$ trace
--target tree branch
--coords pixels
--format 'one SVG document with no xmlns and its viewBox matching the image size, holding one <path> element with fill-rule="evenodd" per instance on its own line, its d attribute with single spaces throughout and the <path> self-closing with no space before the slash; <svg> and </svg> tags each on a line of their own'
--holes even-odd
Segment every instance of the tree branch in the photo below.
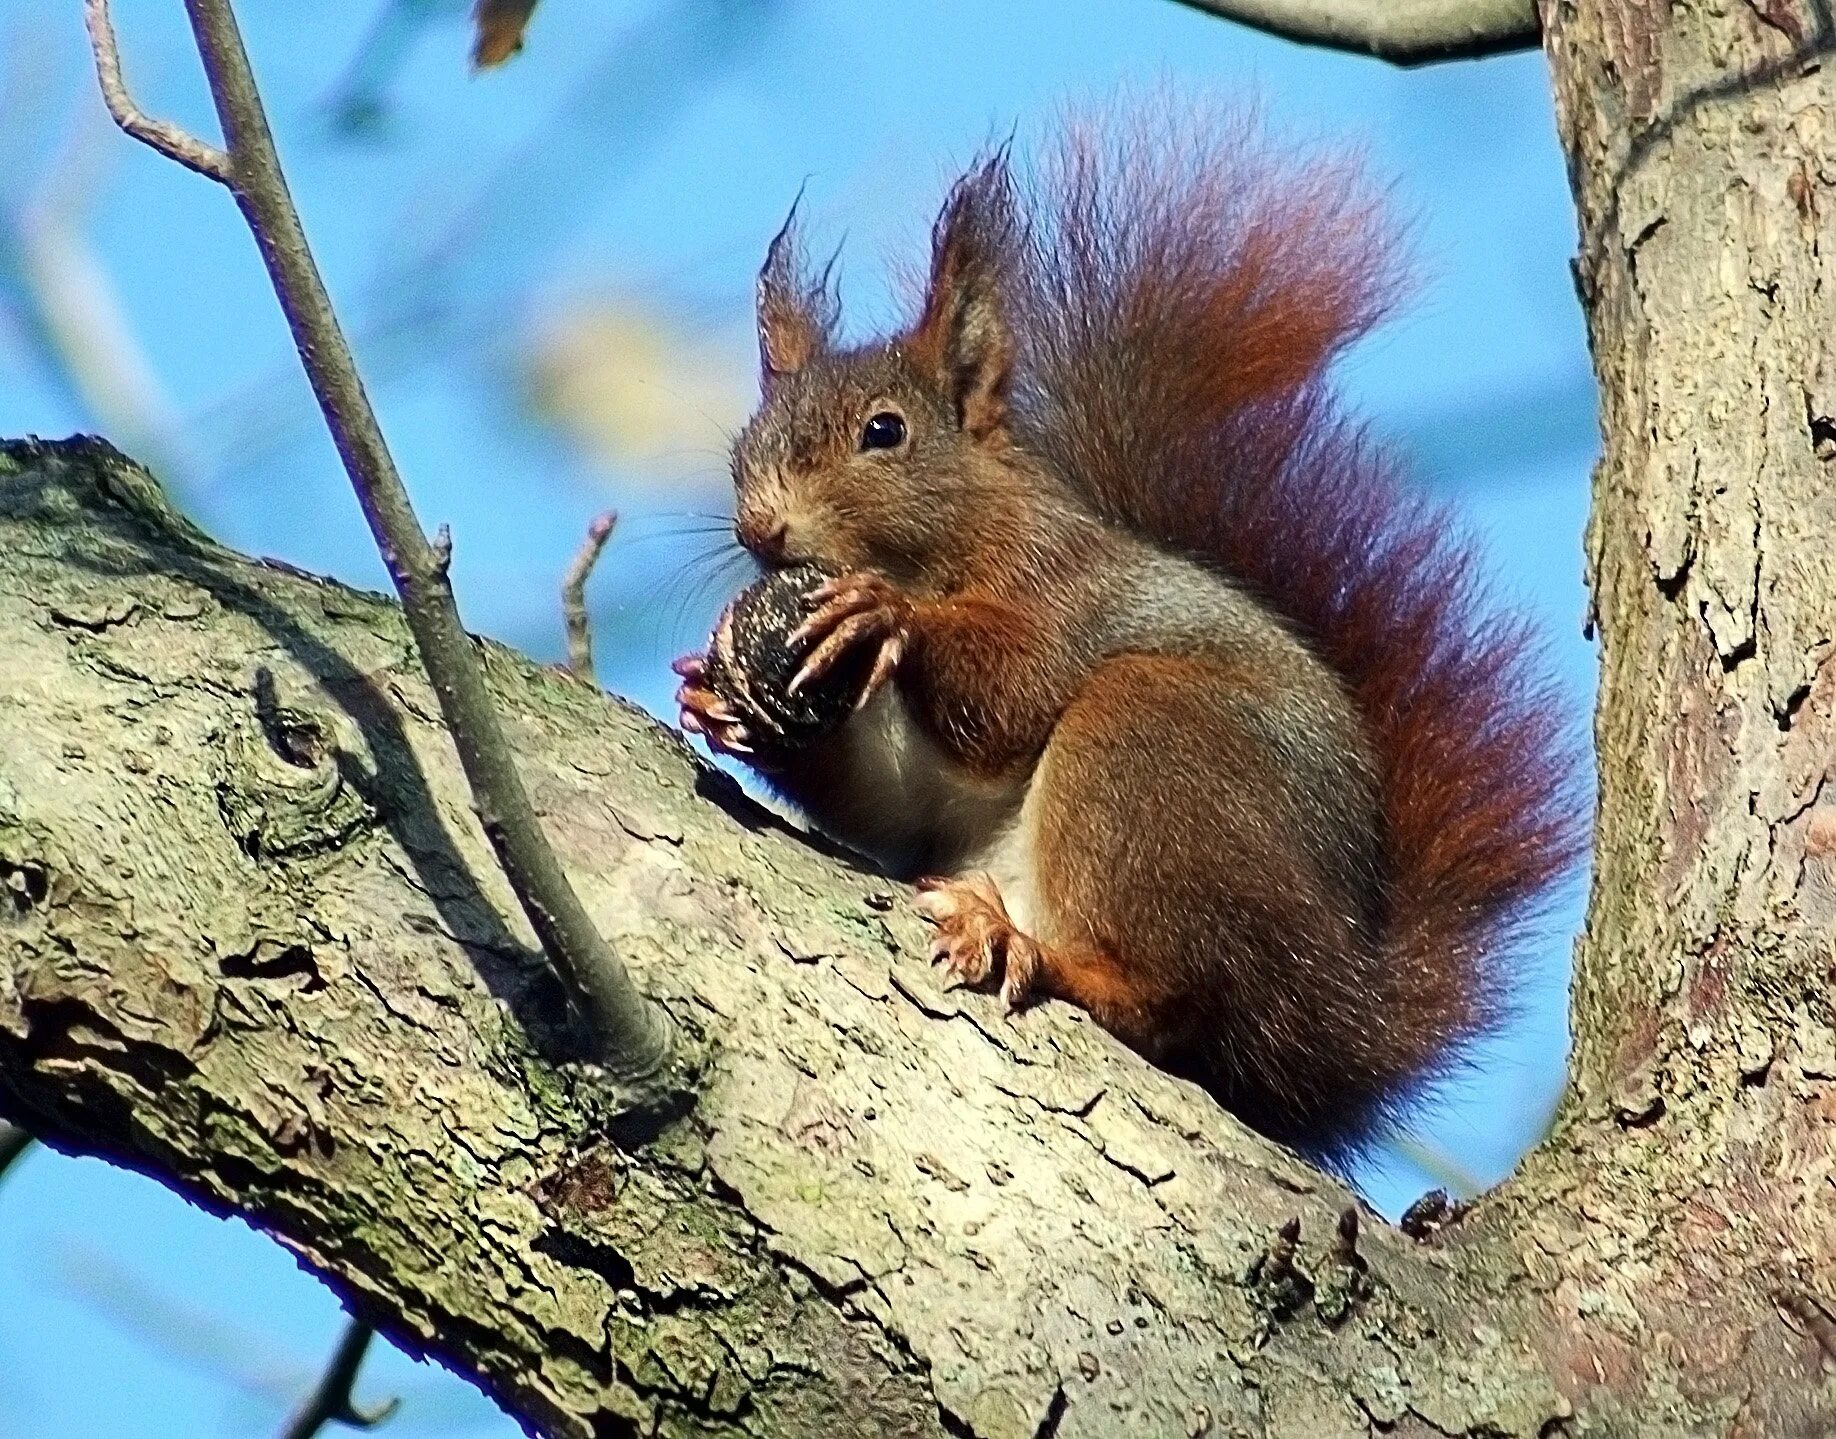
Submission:
<svg viewBox="0 0 1836 1439">
<path fill-rule="evenodd" d="M 1410 1403 L 1447 1431 L 1534 1435 L 1562 1404 L 1551 1375 L 1574 1322 L 1518 1257 L 1576 1222 L 1554 1204 L 1524 1205 L 1525 1232 L 1497 1232 L 1491 1200 L 1441 1246 L 1369 1224 L 1356 1246 L 1372 1280 L 1315 1309 L 1304 1277 L 1330 1295 L 1345 1189 L 1245 1131 L 1193 1087 L 1156 1071 L 1063 1005 L 1007 1021 L 996 997 L 944 989 L 910 907 L 778 825 L 643 713 L 488 643 L 481 647 L 550 834 L 599 923 L 613 924 L 650 990 L 709 1029 L 721 1059 L 692 1114 L 647 1147 L 619 1150 L 600 1142 L 583 1083 L 526 1037 L 545 1018 L 552 981 L 502 925 L 510 896 L 477 828 L 459 823 L 468 790 L 395 604 L 227 553 L 186 529 L 142 473 L 98 444 L 0 445 L 0 673 L 42 704 L 0 704 L 0 863 L 32 878 L 10 910 L 0 886 L 0 1109 L 54 1144 L 128 1163 L 276 1235 L 393 1339 L 472 1376 L 541 1434 L 691 1433 L 714 1439 L 839 1435 L 1147 1438 L 1207 1431 L 1318 1439 L 1324 1419 Z M 1296 1276 L 1260 1287 L 1243 1276 L 1297 1217 Z"/>
<path fill-rule="evenodd" d="M 1541 37 L 1535 0 L 1176 0 L 1182 4 L 1298 43 L 1367 55 L 1404 67 L 1501 54 L 1537 47 Z"/>
<path fill-rule="evenodd" d="M 257 242 L 311 385 L 403 606 L 468 779 L 480 821 L 530 923 L 591 1029 L 595 1059 L 621 1088 L 626 1107 L 649 1111 L 673 1102 L 683 1087 L 670 1023 L 633 985 L 622 963 L 594 927 L 545 839 L 505 738 L 472 641 L 462 627 L 441 550 L 428 542 L 388 450 L 290 197 L 230 0 L 186 0 L 186 5 L 230 157 L 224 176 Z M 119 78 L 104 0 L 90 0 L 91 31 L 105 85 Z"/>
<path fill-rule="evenodd" d="M 400 1407 L 399 1398 L 392 1398 L 370 1409 L 358 1408 L 352 1391 L 375 1330 L 370 1324 L 353 1318 L 348 1325 L 318 1386 L 288 1423 L 281 1439 L 314 1439 L 327 1424 L 336 1423 L 362 1430 L 372 1429 L 389 1419 Z"/>
<path fill-rule="evenodd" d="M 85 21 L 96 65 L 101 93 L 110 115 L 124 132 L 180 165 L 226 186 L 233 182 L 229 155 L 169 122 L 150 117 L 136 105 L 126 87 L 108 0 L 84 0 Z"/>
<path fill-rule="evenodd" d="M 589 526 L 585 540 L 564 575 L 561 590 L 562 607 L 567 639 L 570 670 L 579 678 L 591 682 L 595 679 L 590 617 L 585 600 L 585 586 L 616 525 L 616 511 L 607 511 L 596 518 Z"/>
</svg>

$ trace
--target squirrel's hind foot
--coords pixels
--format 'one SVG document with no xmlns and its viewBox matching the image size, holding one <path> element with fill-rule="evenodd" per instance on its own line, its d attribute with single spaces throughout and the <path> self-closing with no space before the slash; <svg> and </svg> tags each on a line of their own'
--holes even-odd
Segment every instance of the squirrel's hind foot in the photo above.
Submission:
<svg viewBox="0 0 1836 1439">
<path fill-rule="evenodd" d="M 1008 914 L 994 881 L 983 873 L 956 878 L 919 880 L 918 913 L 935 928 L 930 957 L 961 983 L 979 988 L 1000 972 L 1001 995 L 1008 1013 L 1018 1011 L 1039 996 L 1043 957 L 1038 942 L 1017 928 Z"/>
</svg>

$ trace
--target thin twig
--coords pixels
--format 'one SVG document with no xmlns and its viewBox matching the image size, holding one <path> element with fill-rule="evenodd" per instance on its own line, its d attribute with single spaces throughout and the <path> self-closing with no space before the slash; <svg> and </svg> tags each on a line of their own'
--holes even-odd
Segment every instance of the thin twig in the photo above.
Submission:
<svg viewBox="0 0 1836 1439">
<path fill-rule="evenodd" d="M 96 64 L 101 92 L 110 115 L 124 132 L 181 165 L 227 186 L 232 184 L 231 163 L 228 154 L 171 123 L 150 117 L 136 105 L 125 84 L 108 0 L 84 0 L 85 19 Z"/>
<path fill-rule="evenodd" d="M 440 550 L 428 541 L 389 452 L 291 199 L 230 0 L 184 0 L 230 157 L 224 175 L 261 253 L 308 378 L 395 587 L 471 788 L 482 827 L 551 963 L 569 987 L 592 1032 L 595 1054 L 631 1109 L 650 1109 L 671 1099 L 676 1082 L 673 1029 L 666 1015 L 644 997 L 594 925 L 543 834 L 499 720 L 477 651 L 460 620 Z M 101 0 L 90 0 L 92 13 L 105 12 Z"/>
<path fill-rule="evenodd" d="M 232 164 L 234 193 L 256 240 L 316 396 L 398 593 L 472 790 L 481 823 L 543 948 L 582 1006 L 606 1069 L 639 1090 L 660 1081 L 672 1055 L 671 1033 L 661 1011 L 646 1000 L 594 925 L 542 832 L 512 756 L 472 640 L 463 628 L 442 558 L 425 536 L 380 430 L 292 202 L 230 0 L 185 0 Z"/>
<path fill-rule="evenodd" d="M 370 1409 L 359 1409 L 352 1390 L 375 1330 L 368 1323 L 353 1319 L 347 1328 L 318 1385 L 284 1429 L 281 1439 L 314 1439 L 327 1424 L 334 1422 L 365 1431 L 383 1423 L 397 1411 L 401 1401 L 394 1397 Z"/>
<path fill-rule="evenodd" d="M 1177 0 L 1183 4 L 1298 43 L 1367 55 L 1404 67 L 1507 53 L 1536 47 L 1541 42 L 1536 0 Z"/>
<path fill-rule="evenodd" d="M 561 590 L 561 600 L 568 647 L 569 668 L 576 677 L 589 682 L 595 679 L 590 618 L 585 599 L 585 586 L 618 522 L 616 511 L 606 511 L 591 522 L 584 541 L 564 575 Z"/>
<path fill-rule="evenodd" d="M 0 1121 L 0 1178 L 4 1178 L 7 1171 L 35 1142 L 32 1136 L 22 1128 L 7 1121 Z"/>
</svg>

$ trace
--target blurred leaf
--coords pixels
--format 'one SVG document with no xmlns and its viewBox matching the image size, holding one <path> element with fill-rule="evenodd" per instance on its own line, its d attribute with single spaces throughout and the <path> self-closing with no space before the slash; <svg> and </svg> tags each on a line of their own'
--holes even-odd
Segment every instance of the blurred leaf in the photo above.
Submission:
<svg viewBox="0 0 1836 1439">
<path fill-rule="evenodd" d="M 580 304 L 539 329 L 524 359 L 524 395 L 533 417 L 558 429 L 607 466 L 648 468 L 695 453 L 707 462 L 687 469 L 717 467 L 729 431 L 744 419 L 749 400 L 748 377 L 737 348 L 684 337 L 662 317 L 615 299 Z"/>
<path fill-rule="evenodd" d="M 465 0 L 385 0 L 331 97 L 327 109 L 334 131 L 348 138 L 372 138 L 382 133 L 389 121 L 392 91 L 416 43 L 431 26 L 457 19 L 471 8 Z"/>
<path fill-rule="evenodd" d="M 475 67 L 482 69 L 501 65 L 521 50 L 524 42 L 524 33 L 538 0 L 478 0 L 474 13 L 477 33 L 472 57 Z"/>
</svg>

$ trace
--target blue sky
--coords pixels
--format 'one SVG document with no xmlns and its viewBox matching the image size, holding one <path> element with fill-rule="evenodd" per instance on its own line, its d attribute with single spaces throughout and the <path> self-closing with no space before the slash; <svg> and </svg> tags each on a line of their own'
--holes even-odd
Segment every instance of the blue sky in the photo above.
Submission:
<svg viewBox="0 0 1836 1439">
<path fill-rule="evenodd" d="M 1574 231 L 1542 62 L 1533 55 L 1412 72 L 1287 46 L 1160 0 L 919 0 L 867 5 L 834 0 L 543 0 L 525 57 L 498 75 L 468 76 L 461 5 L 419 0 L 431 19 L 384 88 L 381 123 L 355 139 L 334 120 L 382 1 L 244 0 L 244 22 L 307 227 L 352 330 L 400 464 L 426 522 L 453 526 L 456 581 L 467 623 L 550 659 L 562 650 L 553 586 L 590 517 L 611 504 L 626 516 L 594 589 L 606 683 L 655 708 L 667 705 L 669 656 L 694 646 L 723 596 L 685 584 L 688 514 L 717 514 L 725 503 L 723 411 L 695 388 L 707 374 L 743 385 L 751 360 L 747 297 L 759 253 L 801 184 L 816 239 L 845 240 L 844 287 L 852 325 L 889 315 L 888 261 L 910 260 L 951 166 L 985 140 L 1074 104 L 1155 85 L 1210 99 L 1256 95 L 1278 129 L 1359 143 L 1411 222 L 1425 283 L 1420 302 L 1345 363 L 1347 388 L 1484 540 L 1503 592 L 1537 616 L 1579 714 L 1592 696 L 1592 649 L 1582 640 L 1581 532 L 1596 437 L 1583 329 L 1568 273 Z M 313 414 L 246 232 L 223 193 L 107 132 L 94 102 L 75 0 L 0 0 L 0 216 L 10 224 L 59 185 L 84 197 L 56 259 L 80 296 L 104 278 L 145 361 L 147 436 L 184 502 L 226 542 L 380 589 L 384 578 L 343 476 Z M 0 1187 L 0 1437 L 270 1435 L 339 1333 L 337 1302 L 266 1237 L 195 1211 L 144 1179 L 38 1152 Z M 595 308 L 638 317 L 689 359 L 619 379 L 695 415 L 663 449 L 622 458 L 529 416 L 526 353 L 568 317 Z M 1561 1079 L 1567 953 L 1581 913 L 1579 893 L 1556 916 L 1526 1021 L 1484 1054 L 1481 1077 L 1426 1125 L 1432 1145 L 1477 1178 L 1499 1176 L 1542 1122 Z M 0 227 L 0 435 L 121 427 L 117 413 L 82 393 L 43 324 L 43 271 L 23 260 L 17 230 Z M 146 106 L 209 134 L 208 108 L 176 0 L 116 0 L 128 72 Z M 517 1432 L 487 1401 L 438 1371 L 379 1351 L 361 1390 L 407 1399 L 388 1433 L 482 1436 Z M 1402 1162 L 1368 1186 L 1390 1208 L 1428 1182 Z"/>
</svg>

